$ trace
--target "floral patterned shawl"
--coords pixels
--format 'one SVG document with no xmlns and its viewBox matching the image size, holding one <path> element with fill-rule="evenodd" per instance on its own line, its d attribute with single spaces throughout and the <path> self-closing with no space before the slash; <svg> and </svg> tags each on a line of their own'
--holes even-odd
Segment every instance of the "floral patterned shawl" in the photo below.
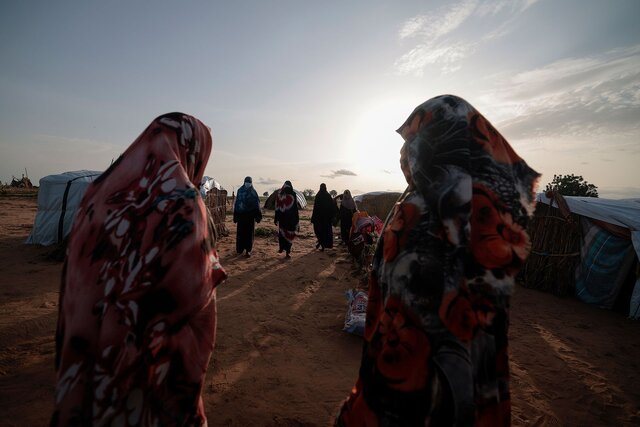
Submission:
<svg viewBox="0 0 640 427">
<path fill-rule="evenodd" d="M 210 130 L 196 118 L 179 113 L 172 113 L 157 118 L 111 167 L 98 178 L 87 190 L 75 219 L 63 273 L 56 341 L 57 384 L 52 425 L 206 425 L 201 393 L 205 374 L 215 341 L 216 309 L 215 288 L 227 276 L 218 261 L 213 226 L 198 189 L 212 146 Z"/>
<path fill-rule="evenodd" d="M 379 241 L 370 278 L 364 350 L 358 380 L 335 423 L 341 426 L 510 425 L 510 406 L 507 340 L 509 301 L 516 275 L 528 254 L 530 245 L 525 229 L 534 207 L 534 186 L 539 175 L 518 156 L 495 128 L 467 102 L 455 96 L 446 95 L 434 98 L 417 107 L 398 131 L 406 141 L 401 151 L 401 166 L 409 186 L 395 207 Z"/>
</svg>

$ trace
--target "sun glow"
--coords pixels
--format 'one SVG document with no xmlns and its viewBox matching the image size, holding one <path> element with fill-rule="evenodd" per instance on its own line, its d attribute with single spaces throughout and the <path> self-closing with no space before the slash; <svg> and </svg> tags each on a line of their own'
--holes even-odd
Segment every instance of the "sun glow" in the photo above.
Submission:
<svg viewBox="0 0 640 427">
<path fill-rule="evenodd" d="M 397 177 L 399 173 L 399 152 L 402 145 L 402 139 L 395 131 L 402 123 L 405 118 L 406 102 L 403 108 L 398 102 L 384 100 L 372 103 L 357 117 L 350 133 L 348 152 L 348 157 L 358 173 L 371 176 L 378 181 L 382 181 L 384 177 Z M 397 178 L 390 181 L 397 181 Z"/>
</svg>

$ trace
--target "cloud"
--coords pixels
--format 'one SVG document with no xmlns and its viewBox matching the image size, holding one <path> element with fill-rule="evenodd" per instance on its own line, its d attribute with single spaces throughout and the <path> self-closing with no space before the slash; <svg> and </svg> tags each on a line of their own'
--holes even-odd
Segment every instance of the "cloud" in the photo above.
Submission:
<svg viewBox="0 0 640 427">
<path fill-rule="evenodd" d="M 598 192 L 600 197 L 604 198 L 619 199 L 625 199 L 629 198 L 640 199 L 640 190 L 636 187 L 598 187 Z"/>
<path fill-rule="evenodd" d="M 443 73 L 452 73 L 461 68 L 460 62 L 475 51 L 480 44 L 506 35 L 510 32 L 519 16 L 538 0 L 492 0 L 488 1 L 470 0 L 464 0 L 446 8 L 442 8 L 433 13 L 416 16 L 408 19 L 400 28 L 398 36 L 401 41 L 415 39 L 416 43 L 394 63 L 394 69 L 400 74 L 413 74 L 421 76 L 428 65 L 438 65 Z M 487 34 L 477 33 L 485 27 L 481 24 L 490 18 L 496 21 L 495 28 Z M 466 25 L 466 21 L 473 21 L 470 25 Z M 471 30 L 477 28 L 476 32 Z"/>
<path fill-rule="evenodd" d="M 426 38 L 438 38 L 442 37 L 458 28 L 473 12 L 477 6 L 478 0 L 466 0 L 452 6 L 446 10 L 441 9 L 439 13 L 427 15 L 421 15 L 411 18 L 405 22 L 399 33 L 401 39 L 419 36 Z M 432 25 L 435 21 L 439 25 Z"/>
<path fill-rule="evenodd" d="M 349 170 L 345 169 L 341 169 L 333 171 L 328 175 L 320 175 L 323 177 L 332 179 L 341 176 L 357 176 L 357 174 Z"/>
<path fill-rule="evenodd" d="M 402 56 L 396 63 L 396 69 L 402 74 L 407 74 L 412 72 L 421 75 L 424 68 L 429 64 L 439 64 L 443 72 L 447 73 L 455 71 L 461 67 L 457 63 L 466 56 L 471 47 L 460 44 L 436 47 L 426 44 L 421 44 Z"/>
<path fill-rule="evenodd" d="M 640 131 L 640 45 L 611 50 L 602 54 L 579 58 L 566 58 L 541 67 L 516 74 L 509 78 L 505 76 L 494 78 L 500 82 L 500 87 L 492 90 L 481 97 L 481 102 L 489 105 L 490 114 L 499 119 L 501 131 L 517 138 L 539 138 L 566 135 L 576 138 L 610 137 L 614 135 L 620 136 L 620 144 L 624 140 L 633 139 Z M 619 145 L 634 152 L 634 146 Z"/>
<path fill-rule="evenodd" d="M 260 177 L 256 180 L 254 180 L 255 184 L 264 185 L 275 185 L 280 183 L 280 181 L 272 178 L 264 178 Z"/>
</svg>

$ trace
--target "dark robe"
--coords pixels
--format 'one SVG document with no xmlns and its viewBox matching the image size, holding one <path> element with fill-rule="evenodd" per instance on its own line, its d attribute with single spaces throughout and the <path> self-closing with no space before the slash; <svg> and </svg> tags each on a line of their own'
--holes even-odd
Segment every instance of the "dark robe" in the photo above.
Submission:
<svg viewBox="0 0 640 427">
<path fill-rule="evenodd" d="M 234 221 L 237 225 L 236 252 L 240 254 L 244 251 L 251 252 L 253 247 L 255 223 L 261 221 L 262 217 L 260 209 L 241 213 L 234 212 Z"/>
<path fill-rule="evenodd" d="M 246 187 L 246 180 L 245 184 L 239 188 L 234 205 L 234 213 L 233 220 L 237 225 L 236 250 L 238 254 L 246 250 L 247 254 L 251 251 L 253 246 L 255 222 L 260 222 L 262 218 L 262 214 L 260 208 L 259 198 L 256 191 L 252 186 Z"/>
<path fill-rule="evenodd" d="M 318 243 L 323 248 L 333 248 L 333 235 L 332 224 L 337 212 L 337 207 L 331 195 L 325 190 L 320 190 L 315 197 L 313 210 L 311 220 Z"/>
<path fill-rule="evenodd" d="M 352 219 L 353 215 L 356 211 L 356 209 L 349 209 L 343 206 L 341 206 L 339 211 L 340 217 L 341 239 L 343 243 L 348 244 L 350 236 L 350 232 L 352 225 Z"/>
<path fill-rule="evenodd" d="M 277 195 L 275 217 L 274 221 L 279 227 L 279 252 L 285 251 L 288 255 L 291 250 L 296 231 L 299 221 L 299 215 L 296 195 L 291 186 L 284 186 Z"/>
</svg>

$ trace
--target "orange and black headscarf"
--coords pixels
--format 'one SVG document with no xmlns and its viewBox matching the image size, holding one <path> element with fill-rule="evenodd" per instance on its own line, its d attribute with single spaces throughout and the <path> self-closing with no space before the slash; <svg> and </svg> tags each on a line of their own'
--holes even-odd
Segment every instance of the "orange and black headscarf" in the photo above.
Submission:
<svg viewBox="0 0 640 427">
<path fill-rule="evenodd" d="M 534 207 L 534 186 L 539 175 L 518 156 L 499 132 L 473 107 L 462 98 L 446 95 L 431 99 L 416 108 L 397 131 L 405 141 L 401 151 L 401 168 L 408 183 L 408 189 L 396 205 L 379 241 L 370 278 L 364 349 L 358 381 L 337 420 L 337 425 L 376 425 L 508 425 L 510 421 L 509 377 L 507 343 L 509 297 L 513 291 L 515 278 L 531 249 L 525 228 Z"/>
</svg>

